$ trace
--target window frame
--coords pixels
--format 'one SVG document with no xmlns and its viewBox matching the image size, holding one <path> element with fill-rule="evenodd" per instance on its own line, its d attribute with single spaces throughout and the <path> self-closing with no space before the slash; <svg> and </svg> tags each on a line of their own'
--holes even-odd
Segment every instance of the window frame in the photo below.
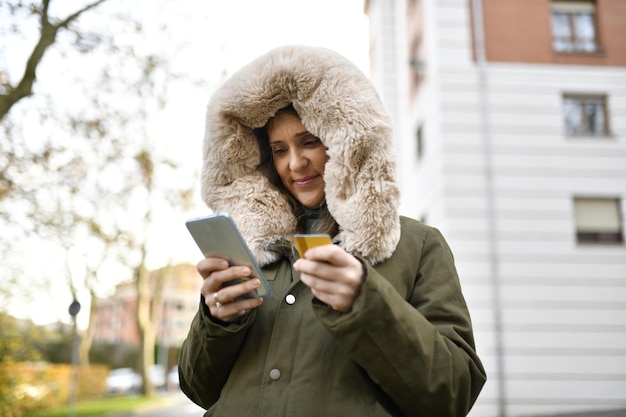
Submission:
<svg viewBox="0 0 626 417">
<path fill-rule="evenodd" d="M 552 34 L 552 49 L 555 53 L 562 54 L 596 54 L 601 52 L 596 2 L 589 0 L 570 1 L 562 0 L 552 0 L 550 17 Z M 590 16 L 593 27 L 593 38 L 579 37 L 577 34 L 575 17 L 578 15 L 586 15 Z M 569 34 L 569 38 L 561 37 L 557 37 L 555 33 L 554 18 L 557 15 L 566 15 L 568 24 Z M 558 41 L 566 44 L 570 48 L 561 49 L 556 46 Z M 584 47 L 587 42 L 593 43 L 593 50 L 589 50 Z"/>
<path fill-rule="evenodd" d="M 562 109 L 564 129 L 565 134 L 569 137 L 610 137 L 611 133 L 609 119 L 608 102 L 608 98 L 606 94 L 591 94 L 569 93 L 564 93 L 562 96 Z M 599 100 L 602 106 L 603 114 L 603 122 L 602 131 L 591 131 L 589 126 L 585 104 L 591 101 L 597 101 Z M 569 131 L 568 128 L 566 105 L 567 100 L 574 100 L 578 102 L 581 123 L 580 132 Z"/>
<path fill-rule="evenodd" d="M 576 243 L 581 246 L 592 245 L 599 245 L 620 246 L 624 246 L 624 221 L 622 211 L 622 202 L 619 197 L 589 196 L 574 196 L 572 200 L 573 208 Z M 588 225 L 581 226 L 581 223 L 586 223 L 588 219 L 582 220 L 583 216 L 581 213 L 582 205 L 585 201 L 589 203 L 594 201 L 596 202 L 601 201 L 615 204 L 616 218 L 617 227 L 616 231 L 608 231 L 605 229 L 606 225 L 601 225 L 602 221 L 597 222 L 596 230 L 592 230 Z M 606 208 L 612 209 L 610 206 Z"/>
<path fill-rule="evenodd" d="M 422 159 L 424 151 L 424 125 L 425 124 L 421 123 L 417 126 L 415 133 L 415 144 L 416 150 L 415 148 L 417 159 L 418 161 Z"/>
</svg>

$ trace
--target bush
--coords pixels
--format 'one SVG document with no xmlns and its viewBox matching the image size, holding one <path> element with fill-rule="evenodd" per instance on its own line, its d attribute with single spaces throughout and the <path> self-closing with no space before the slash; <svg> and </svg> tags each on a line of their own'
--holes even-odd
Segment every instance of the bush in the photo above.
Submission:
<svg viewBox="0 0 626 417">
<path fill-rule="evenodd" d="M 74 373 L 72 365 L 65 364 L 23 363 L 0 363 L 0 417 L 19 417 L 28 412 L 45 409 L 54 408 L 69 404 Z M 100 365 L 92 365 L 87 367 L 78 368 L 77 400 L 81 400 L 93 398 L 103 395 L 106 389 L 105 381 L 109 371 L 108 367 Z"/>
</svg>

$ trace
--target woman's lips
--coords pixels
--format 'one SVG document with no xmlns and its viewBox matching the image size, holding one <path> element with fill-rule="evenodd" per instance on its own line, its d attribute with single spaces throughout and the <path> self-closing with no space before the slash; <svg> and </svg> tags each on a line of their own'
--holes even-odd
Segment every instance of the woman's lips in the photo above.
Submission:
<svg viewBox="0 0 626 417">
<path fill-rule="evenodd" d="M 306 186 L 313 182 L 314 180 L 318 178 L 317 174 L 313 176 L 310 176 L 298 179 L 293 181 L 294 184 L 298 186 Z"/>
</svg>

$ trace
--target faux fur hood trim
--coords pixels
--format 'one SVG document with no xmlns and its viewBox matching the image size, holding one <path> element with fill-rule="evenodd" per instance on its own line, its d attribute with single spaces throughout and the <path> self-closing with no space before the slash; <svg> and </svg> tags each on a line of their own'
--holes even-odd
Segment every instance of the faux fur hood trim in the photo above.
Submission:
<svg viewBox="0 0 626 417">
<path fill-rule="evenodd" d="M 207 108 L 206 127 L 203 150 L 202 197 L 210 209 L 229 212 L 259 263 L 265 265 L 277 260 L 278 255 L 268 250 L 269 245 L 281 239 L 291 241 L 296 229 L 296 219 L 286 199 L 257 168 L 260 162 L 260 152 L 253 129 L 261 127 L 280 109 L 292 102 L 307 130 L 320 139 L 328 149 L 329 159 L 325 167 L 325 189 L 327 206 L 340 228 L 339 242 L 347 251 L 365 258 L 375 264 L 389 258 L 395 250 L 400 237 L 400 225 L 398 209 L 399 193 L 395 178 L 395 159 L 391 118 L 370 81 L 356 66 L 340 55 L 327 49 L 304 46 L 286 46 L 271 50 L 239 70 L 214 93 Z"/>
</svg>

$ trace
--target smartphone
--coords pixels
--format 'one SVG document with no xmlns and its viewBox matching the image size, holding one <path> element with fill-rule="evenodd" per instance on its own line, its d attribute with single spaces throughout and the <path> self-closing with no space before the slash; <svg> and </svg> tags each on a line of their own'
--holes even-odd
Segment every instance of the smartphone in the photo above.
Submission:
<svg viewBox="0 0 626 417">
<path fill-rule="evenodd" d="M 231 281 L 224 285 L 233 285 L 246 280 L 258 277 L 261 281 L 261 286 L 251 293 L 246 294 L 246 298 L 266 297 L 272 294 L 271 288 L 247 245 L 229 214 L 224 212 L 220 212 L 208 216 L 186 220 L 186 226 L 193 238 L 205 257 L 215 257 L 227 260 L 230 266 L 248 266 L 251 271 L 251 276 Z"/>
<path fill-rule="evenodd" d="M 302 259 L 307 250 L 313 247 L 328 244 L 332 244 L 331 236 L 327 234 L 294 234 L 294 243 L 297 250 Z"/>
</svg>

